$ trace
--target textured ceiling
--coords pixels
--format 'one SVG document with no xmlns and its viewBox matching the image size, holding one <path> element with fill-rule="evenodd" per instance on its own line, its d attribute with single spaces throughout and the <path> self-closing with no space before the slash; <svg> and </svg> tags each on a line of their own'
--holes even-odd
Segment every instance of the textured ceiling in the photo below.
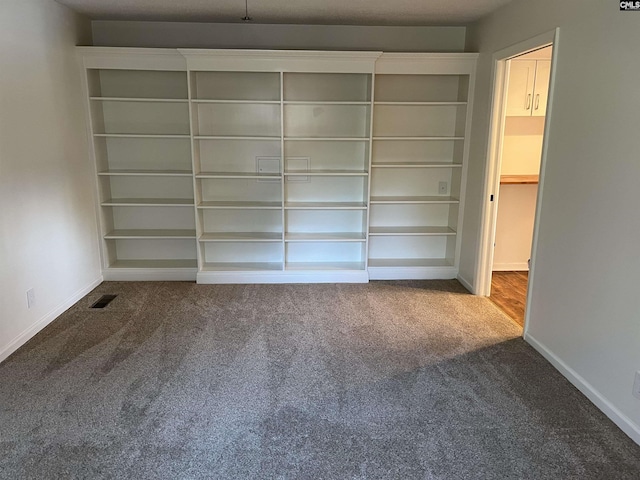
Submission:
<svg viewBox="0 0 640 480">
<path fill-rule="evenodd" d="M 253 18 L 253 23 L 327 24 L 348 25 L 457 25 L 471 22 L 505 4 L 511 0 L 248 0 L 249 16 Z M 55 0 L 95 20 L 195 21 L 204 22 L 240 22 L 245 13 L 245 0 Z"/>
</svg>

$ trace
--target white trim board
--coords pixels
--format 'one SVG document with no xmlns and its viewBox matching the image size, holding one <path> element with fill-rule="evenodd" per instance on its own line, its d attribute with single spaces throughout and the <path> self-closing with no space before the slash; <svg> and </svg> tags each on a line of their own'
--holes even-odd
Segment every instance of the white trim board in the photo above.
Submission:
<svg viewBox="0 0 640 480">
<path fill-rule="evenodd" d="M 4 350 L 0 351 L 0 362 L 4 361 L 12 354 L 58 317 L 103 282 L 102 275 L 88 285 L 80 289 L 73 294 L 59 305 L 47 313 L 34 324 L 25 330 L 12 340 Z"/>
<path fill-rule="evenodd" d="M 601 411 L 635 442 L 640 445 L 640 426 L 615 407 L 610 401 L 580 375 L 565 363 L 544 345 L 527 332 L 524 333 L 524 340 L 529 344 L 548 361 Z"/>
</svg>

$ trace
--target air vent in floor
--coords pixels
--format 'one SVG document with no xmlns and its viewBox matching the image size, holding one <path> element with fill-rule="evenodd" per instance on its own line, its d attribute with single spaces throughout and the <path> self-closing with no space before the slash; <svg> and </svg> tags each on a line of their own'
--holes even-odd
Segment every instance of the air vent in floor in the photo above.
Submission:
<svg viewBox="0 0 640 480">
<path fill-rule="evenodd" d="M 101 309 L 106 307 L 111 301 L 115 299 L 117 295 L 103 295 L 89 308 L 96 309 Z"/>
</svg>

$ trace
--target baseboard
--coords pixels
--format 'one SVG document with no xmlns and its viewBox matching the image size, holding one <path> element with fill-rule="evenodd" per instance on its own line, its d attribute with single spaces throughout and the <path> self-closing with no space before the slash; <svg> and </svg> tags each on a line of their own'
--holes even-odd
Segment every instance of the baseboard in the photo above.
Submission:
<svg viewBox="0 0 640 480">
<path fill-rule="evenodd" d="M 626 434 L 635 442 L 640 445 L 640 426 L 615 407 L 611 402 L 581 376 L 559 358 L 545 346 L 529 334 L 525 332 L 524 339 L 528 343 L 546 359 L 563 375 Z"/>
<path fill-rule="evenodd" d="M 13 353 L 54 320 L 95 288 L 102 282 L 104 278 L 100 277 L 88 285 L 75 292 L 75 293 L 45 315 L 34 324 L 21 333 L 4 348 L 0 353 L 0 362 L 4 361 Z"/>
<path fill-rule="evenodd" d="M 103 276 L 105 281 L 196 281 L 197 268 L 108 268 L 103 270 Z"/>
<path fill-rule="evenodd" d="M 460 275 L 458 273 L 457 279 L 469 292 L 475 295 L 476 293 L 474 287 L 473 287 L 471 282 L 470 282 Z"/>
<path fill-rule="evenodd" d="M 369 276 L 366 270 L 360 271 L 292 271 L 262 272 L 227 272 L 209 271 L 199 272 L 197 275 L 197 284 L 265 284 L 288 283 L 368 283 Z"/>
<path fill-rule="evenodd" d="M 438 280 L 455 279 L 458 273 L 455 267 L 444 266 L 440 267 L 386 267 L 375 267 L 369 266 L 368 270 L 370 280 Z"/>
<path fill-rule="evenodd" d="M 492 267 L 492 271 L 529 271 L 528 262 L 524 262 L 508 263 L 495 263 Z"/>
</svg>

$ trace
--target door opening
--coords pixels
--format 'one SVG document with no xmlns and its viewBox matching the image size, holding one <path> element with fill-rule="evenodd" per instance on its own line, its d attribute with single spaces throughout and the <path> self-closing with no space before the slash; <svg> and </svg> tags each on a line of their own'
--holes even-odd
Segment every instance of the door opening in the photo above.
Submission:
<svg viewBox="0 0 640 480">
<path fill-rule="evenodd" d="M 526 328 L 526 316 L 530 282 L 535 261 L 535 235 L 544 170 L 544 154 L 546 150 L 547 120 L 550 110 L 551 77 L 554 43 L 557 33 L 552 32 L 497 53 L 494 57 L 496 70 L 493 111 L 491 127 L 481 246 L 476 279 L 477 293 L 488 297 L 509 316 Z"/>
</svg>

